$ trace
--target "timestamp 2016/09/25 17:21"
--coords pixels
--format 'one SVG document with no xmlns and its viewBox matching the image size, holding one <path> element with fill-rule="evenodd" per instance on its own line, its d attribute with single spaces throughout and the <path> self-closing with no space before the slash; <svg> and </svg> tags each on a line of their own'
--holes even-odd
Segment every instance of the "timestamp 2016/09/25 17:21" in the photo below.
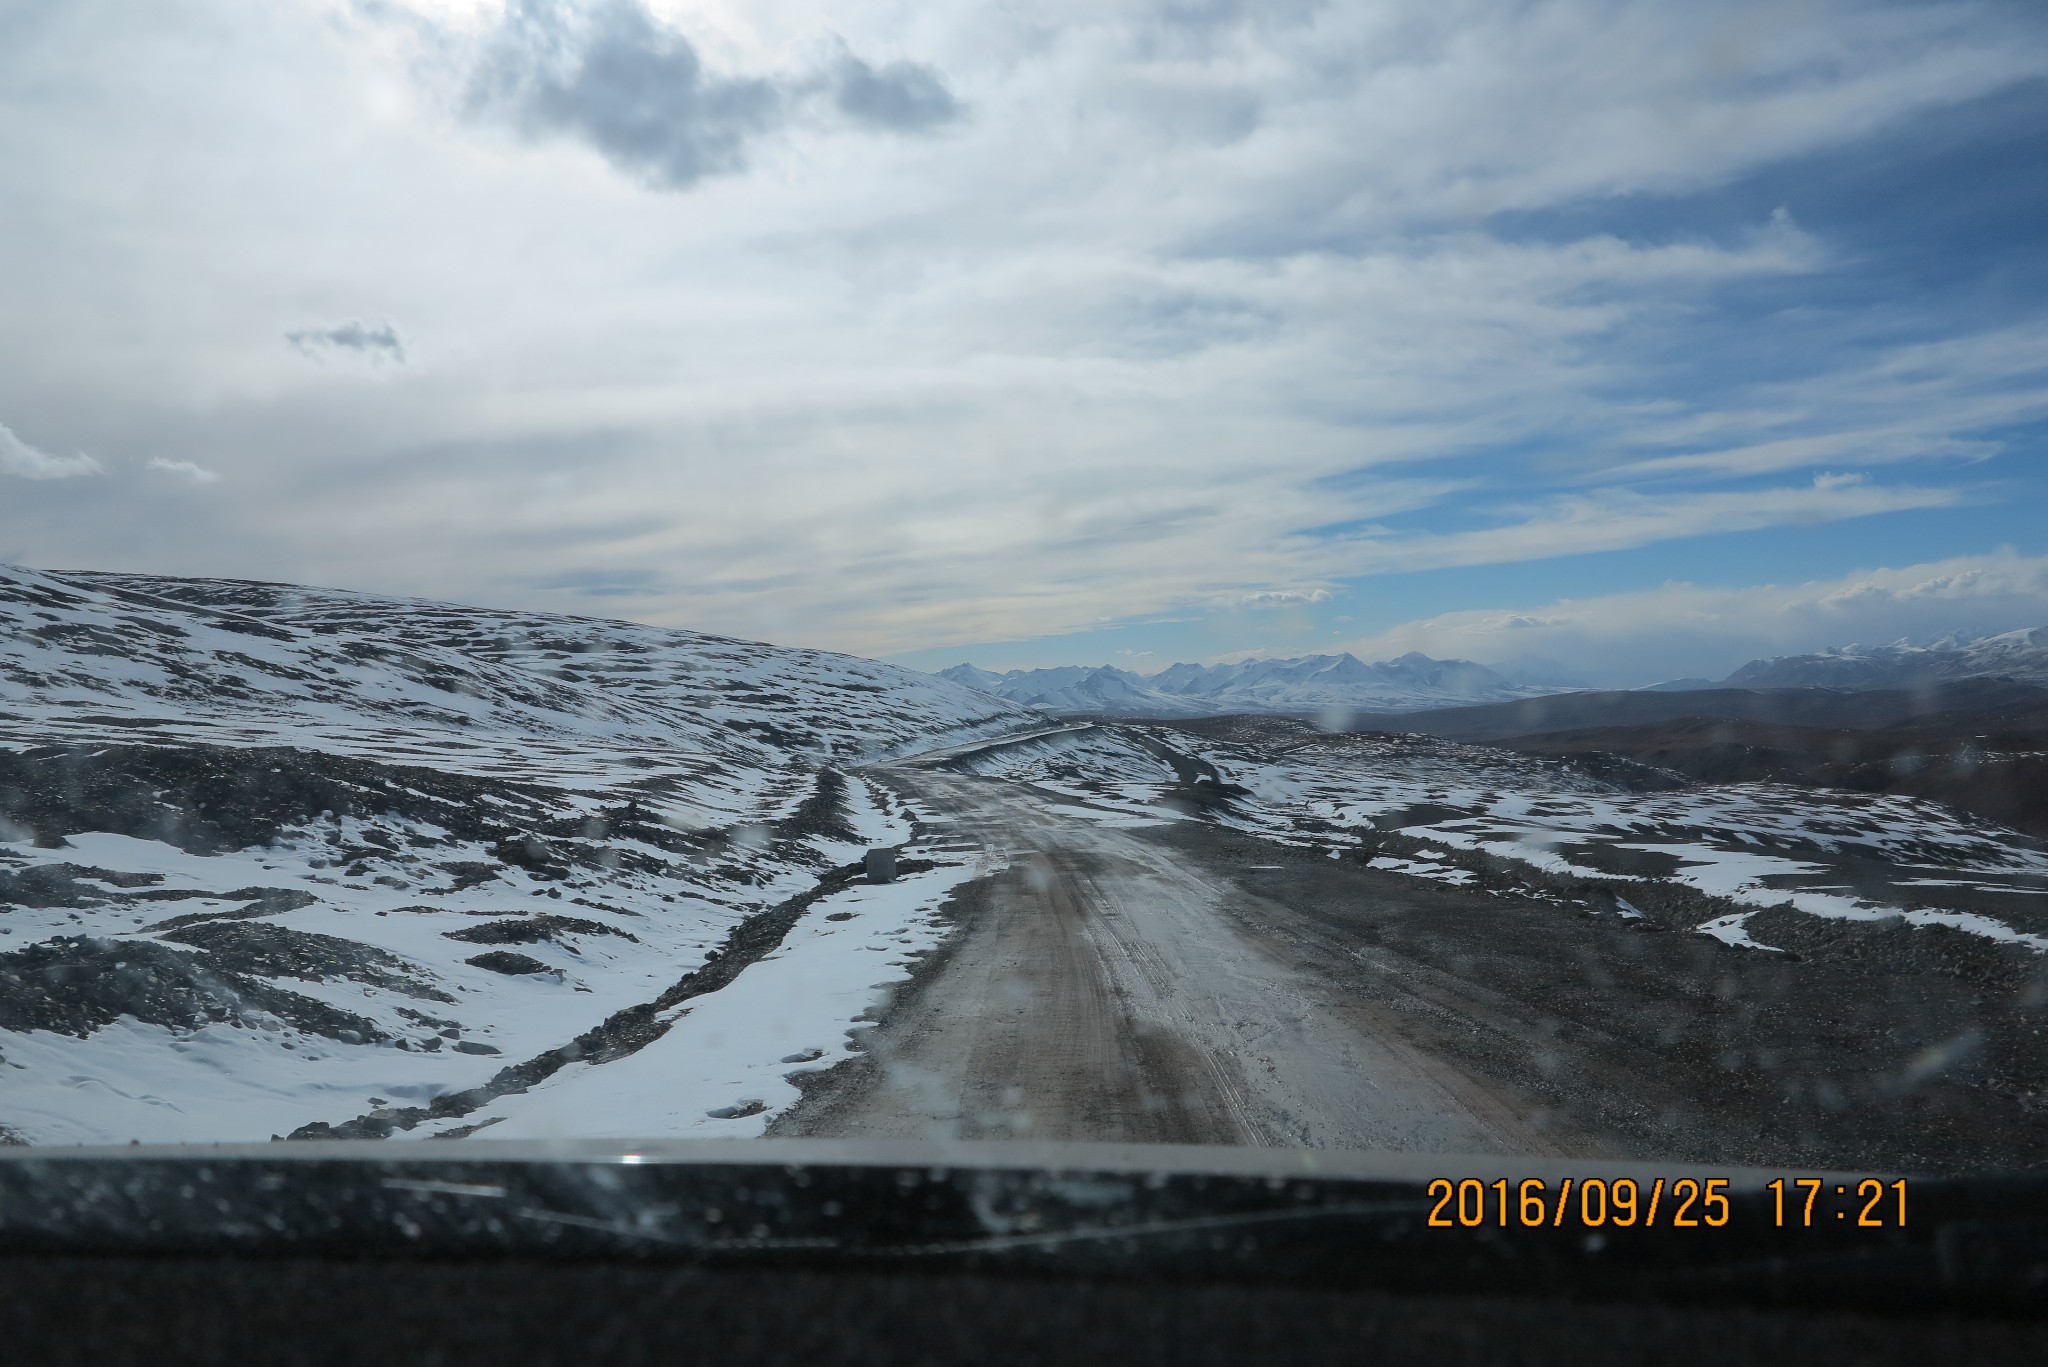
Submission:
<svg viewBox="0 0 2048 1367">
<path fill-rule="evenodd" d="M 1732 1179 L 1581 1179 L 1566 1177 L 1554 1191 L 1544 1179 L 1432 1179 L 1425 1189 L 1432 1204 L 1426 1224 L 1432 1228 L 1718 1228 L 1728 1227 L 1735 1211 L 1727 1193 Z M 1902 1230 L 1907 1222 L 1907 1181 L 1863 1178 L 1853 1184 L 1817 1178 L 1777 1179 L 1763 1185 L 1773 1195 L 1772 1216 L 1777 1228 L 1812 1228 L 1817 1223 Z"/>
</svg>

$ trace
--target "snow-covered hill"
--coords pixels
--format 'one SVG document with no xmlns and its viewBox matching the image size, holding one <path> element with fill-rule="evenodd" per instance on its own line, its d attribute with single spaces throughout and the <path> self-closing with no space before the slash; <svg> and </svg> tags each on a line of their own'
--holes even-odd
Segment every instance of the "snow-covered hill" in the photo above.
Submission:
<svg viewBox="0 0 2048 1367">
<path fill-rule="evenodd" d="M 45 574 L 0 567 L 0 607 L 26 626 L 24 642 L 0 647 L 0 672 L 25 648 L 19 668 L 50 672 L 64 651 L 98 660 L 99 682 L 73 658 L 64 667 L 74 685 L 68 699 L 171 722 L 203 712 L 203 737 L 218 739 L 216 712 L 235 714 L 257 735 L 271 715 L 294 726 L 334 723 L 343 744 L 364 744 L 362 728 L 402 720 L 410 732 L 452 730 L 476 746 L 494 748 L 508 737 L 519 764 L 530 764 L 532 739 L 559 734 L 581 746 L 599 737 L 725 756 L 741 764 L 780 762 L 792 754 L 853 761 L 908 747 L 923 748 L 1014 720 L 1018 710 L 904 668 L 839 654 L 779 647 L 626 622 L 507 611 L 276 584 L 91 573 Z M 22 617 L 11 580 L 77 597 L 77 621 L 47 602 L 31 621 Z M 41 702 L 47 725 L 67 710 L 65 694 L 51 693 Z"/>
<path fill-rule="evenodd" d="M 643 626 L 262 584 L 0 568 L 0 1136 L 35 1142 L 260 1138 L 293 1131 L 425 1135 L 491 1124 L 516 1132 L 619 1133 L 618 1125 L 748 1134 L 795 1094 L 783 1075 L 845 1056 L 848 1027 L 965 868 L 921 868 L 891 889 L 862 888 L 845 871 L 862 848 L 908 838 L 910 813 L 842 767 L 855 760 L 1004 732 L 1032 719 L 1021 707 L 926 675 L 874 662 Z M 749 1005 L 758 1029 L 690 1025 L 741 968 L 775 950 L 810 986 L 789 1000 Z M 597 1061 L 624 1059 L 657 1042 L 685 1054 L 659 1099 L 623 1111 L 585 1105 Z M 898 956 L 880 969 L 868 942 L 881 935 Z"/>
<path fill-rule="evenodd" d="M 1999 677 L 2048 685 L 2048 626 L 1972 639 L 1948 638 L 1922 647 L 1903 641 L 1872 647 L 1850 645 L 1811 654 L 1752 661 L 1715 686 L 1752 688 L 1817 687 L 1863 689 L 1912 687 L 1967 678 Z"/>
<path fill-rule="evenodd" d="M 1064 667 L 995 673 L 964 664 L 941 672 L 941 677 L 1026 705 L 1060 713 L 1171 717 L 1244 713 L 1312 714 L 1332 710 L 1394 712 L 1517 699 L 1559 690 L 1511 682 L 1488 668 L 1468 661 L 1436 660 L 1416 652 L 1370 665 L 1347 653 L 1287 659 L 1259 659 L 1214 666 L 1178 663 L 1149 676 L 1110 667 Z"/>
</svg>

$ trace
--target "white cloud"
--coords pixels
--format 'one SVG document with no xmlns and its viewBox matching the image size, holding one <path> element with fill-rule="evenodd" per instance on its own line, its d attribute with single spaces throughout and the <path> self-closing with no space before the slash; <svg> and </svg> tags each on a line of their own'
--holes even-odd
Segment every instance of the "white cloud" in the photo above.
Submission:
<svg viewBox="0 0 2048 1367">
<path fill-rule="evenodd" d="M 1752 659 L 1905 638 L 1924 641 L 1955 631 L 1989 633 L 2048 625 L 2048 556 L 2026 556 L 2007 551 L 1892 568 L 1860 570 L 1838 578 L 1793 584 L 1724 588 L 1673 582 L 1647 590 L 1509 609 L 1461 611 L 1415 621 L 1345 645 L 1365 659 L 1413 650 L 1496 663 L 1532 653 L 1552 658 L 1621 686 L 1681 677 L 1719 678 Z"/>
<path fill-rule="evenodd" d="M 221 477 L 217 472 L 207 469 L 187 460 L 156 457 L 145 462 L 148 469 L 196 484 L 211 484 L 219 481 Z"/>
<path fill-rule="evenodd" d="M 1926 460 L 1977 463 L 2001 449 L 1992 441 L 1958 438 L 1957 433 L 2007 427 L 2048 417 L 2048 390 L 2041 358 L 2048 353 L 2048 325 L 2032 321 L 1966 337 L 1883 348 L 1871 360 L 1813 378 L 1763 387 L 1755 396 L 1770 406 L 1753 412 L 1696 412 L 1645 423 L 1623 432 L 1617 444 L 1625 451 L 1698 444 L 1703 437 L 1740 436 L 1738 443 L 1643 459 L 1628 455 L 1601 468 L 1600 476 L 1764 475 L 1831 464 L 1877 465 Z"/>
<path fill-rule="evenodd" d="M 1363 536 L 1346 544 L 1345 556 L 1354 574 L 1516 562 L 1593 552 L 1621 550 L 1674 539 L 1787 525 L 1819 523 L 1917 509 L 1952 507 L 1969 501 L 1969 494 L 1956 488 L 1873 485 L 1860 475 L 1823 473 L 1807 485 L 1706 493 L 1668 492 L 1653 495 L 1620 488 L 1557 498 L 1525 510 L 1521 518 L 1506 525 L 1454 533 L 1398 537 Z"/>
<path fill-rule="evenodd" d="M 1260 590 L 1243 595 L 1235 600 L 1234 606 L 1253 609 L 1295 607 L 1328 601 L 1332 595 L 1328 589 L 1319 588 L 1310 590 Z"/>
<path fill-rule="evenodd" d="M 55 480 L 97 475 L 101 468 L 93 458 L 82 453 L 66 456 L 53 455 L 27 443 L 4 425 L 0 425 L 0 473 L 33 480 Z"/>
</svg>

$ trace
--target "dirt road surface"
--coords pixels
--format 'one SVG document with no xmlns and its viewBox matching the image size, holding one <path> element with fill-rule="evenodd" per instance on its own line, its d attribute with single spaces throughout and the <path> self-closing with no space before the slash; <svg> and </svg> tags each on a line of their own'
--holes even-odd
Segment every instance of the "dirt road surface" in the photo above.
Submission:
<svg viewBox="0 0 2048 1367">
<path fill-rule="evenodd" d="M 1422 1051 L 1389 1026 L 1386 1006 L 1344 979 L 1364 966 L 1347 955 L 1334 975 L 1288 933 L 1289 911 L 1248 889 L 1266 869 L 1159 843 L 1157 827 L 1102 817 L 1023 785 L 904 765 L 889 777 L 951 820 L 955 849 L 999 854 L 1009 869 L 971 886 L 956 908 L 957 933 L 869 1036 L 867 1058 L 824 1079 L 776 1128 L 776 1133 L 882 1137 L 1156 1141 L 1476 1153 L 1584 1154 L 1599 1146 L 1529 1120 L 1527 1100 L 1502 1094 L 1442 1055 Z"/>
</svg>

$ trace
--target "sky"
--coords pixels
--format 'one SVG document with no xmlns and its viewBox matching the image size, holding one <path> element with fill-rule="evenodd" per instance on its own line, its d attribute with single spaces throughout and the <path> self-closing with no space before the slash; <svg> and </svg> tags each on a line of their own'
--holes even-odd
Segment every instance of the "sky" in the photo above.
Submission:
<svg viewBox="0 0 2048 1367">
<path fill-rule="evenodd" d="M 1600 684 L 1725 674 L 1748 659 L 1841 644 L 2048 625 L 2048 10 L 2035 3 L 1174 0 L 1002 3 L 603 0 L 0 0 L 0 560 L 40 566 L 258 578 L 650 622 L 943 667 L 1166 663 L 1351 651 L 1371 660 L 1411 649 Z"/>
</svg>

